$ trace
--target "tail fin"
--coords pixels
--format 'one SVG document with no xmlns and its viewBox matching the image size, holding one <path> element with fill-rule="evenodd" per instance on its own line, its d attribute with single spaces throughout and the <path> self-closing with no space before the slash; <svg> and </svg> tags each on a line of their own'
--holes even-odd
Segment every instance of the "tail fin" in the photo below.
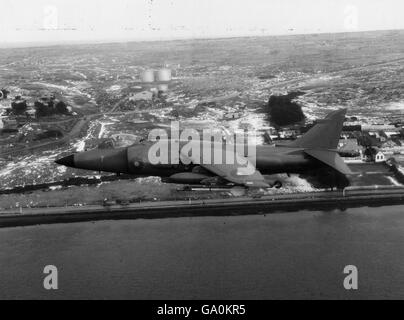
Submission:
<svg viewBox="0 0 404 320">
<path fill-rule="evenodd" d="M 345 119 L 346 109 L 342 109 L 331 112 L 327 115 L 325 119 L 321 120 L 312 128 L 300 138 L 287 145 L 290 147 L 295 147 L 309 149 L 336 149 L 338 145 L 339 140 L 343 125 Z"/>
</svg>

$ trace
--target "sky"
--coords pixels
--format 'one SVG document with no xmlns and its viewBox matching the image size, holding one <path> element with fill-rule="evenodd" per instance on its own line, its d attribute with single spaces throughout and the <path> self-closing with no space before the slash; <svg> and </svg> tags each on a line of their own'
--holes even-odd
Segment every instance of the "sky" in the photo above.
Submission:
<svg viewBox="0 0 404 320">
<path fill-rule="evenodd" d="M 404 29 L 404 1 L 400 0 L 0 0 L 2 11 L 0 22 L 0 46 L 20 46 L 26 44 L 51 44 L 67 42 L 96 42 L 179 39 L 188 38 L 205 38 L 247 36 L 259 36 L 293 34 L 348 32 L 376 30 Z"/>
</svg>

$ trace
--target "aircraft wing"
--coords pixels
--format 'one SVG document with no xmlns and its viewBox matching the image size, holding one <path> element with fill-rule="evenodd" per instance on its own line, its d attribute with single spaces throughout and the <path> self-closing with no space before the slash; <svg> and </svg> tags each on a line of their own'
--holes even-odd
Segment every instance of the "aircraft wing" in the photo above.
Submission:
<svg viewBox="0 0 404 320">
<path fill-rule="evenodd" d="M 261 174 L 250 161 L 246 158 L 237 154 L 238 153 L 232 153 L 232 157 L 234 157 L 234 164 L 206 164 L 199 160 L 201 159 L 195 159 L 191 156 L 186 156 L 195 164 L 197 164 L 214 174 L 230 182 L 234 183 L 248 187 L 269 188 L 270 186 L 265 180 Z M 228 154 L 226 151 L 223 153 Z M 226 157 L 227 159 L 231 157 Z"/>
</svg>

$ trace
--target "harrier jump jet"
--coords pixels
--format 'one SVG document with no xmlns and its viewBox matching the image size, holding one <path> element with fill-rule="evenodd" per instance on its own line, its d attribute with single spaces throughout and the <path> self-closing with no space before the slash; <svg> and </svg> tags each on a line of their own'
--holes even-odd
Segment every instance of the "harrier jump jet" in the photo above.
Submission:
<svg viewBox="0 0 404 320">
<path fill-rule="evenodd" d="M 96 149 L 78 153 L 56 160 L 57 164 L 86 170 L 110 172 L 120 174 L 130 174 L 136 176 L 160 176 L 166 182 L 182 184 L 199 184 L 209 186 L 238 186 L 263 188 L 272 187 L 280 188 L 282 184 L 278 181 L 272 182 L 266 181 L 263 175 L 270 175 L 280 173 L 306 173 L 325 169 L 329 169 L 342 176 L 352 173 L 337 152 L 337 148 L 345 117 L 346 109 L 341 109 L 330 113 L 325 119 L 321 120 L 305 134 L 293 142 L 272 146 L 268 145 L 256 146 L 255 158 L 252 162 L 245 153 L 234 151 L 232 155 L 235 160 L 233 164 L 225 164 L 206 163 L 197 156 L 180 154 L 177 158 L 186 159 L 186 165 L 183 161 L 153 164 L 150 160 L 149 152 L 154 142 L 147 141 L 124 148 L 110 149 Z M 240 170 L 248 166 L 252 171 Z M 225 155 L 230 151 L 225 151 Z"/>
</svg>

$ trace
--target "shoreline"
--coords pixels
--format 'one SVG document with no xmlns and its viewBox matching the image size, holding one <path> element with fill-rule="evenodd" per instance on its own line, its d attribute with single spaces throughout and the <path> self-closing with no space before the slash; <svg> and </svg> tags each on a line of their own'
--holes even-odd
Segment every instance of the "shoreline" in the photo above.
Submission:
<svg viewBox="0 0 404 320">
<path fill-rule="evenodd" d="M 399 188 L 396 190 L 392 189 L 382 190 L 350 190 L 348 194 L 341 191 L 335 191 L 311 193 L 273 195 L 258 197 L 260 198 L 247 197 L 220 199 L 177 201 L 168 201 L 133 203 L 126 205 L 112 205 L 108 206 L 98 205 L 91 205 L 79 207 L 59 207 L 0 210 L 0 228 L 6 228 L 50 224 L 113 220 L 155 219 L 189 217 L 250 215 L 292 212 L 303 210 L 343 210 L 356 207 L 378 207 L 404 204 L 404 190 Z"/>
</svg>

